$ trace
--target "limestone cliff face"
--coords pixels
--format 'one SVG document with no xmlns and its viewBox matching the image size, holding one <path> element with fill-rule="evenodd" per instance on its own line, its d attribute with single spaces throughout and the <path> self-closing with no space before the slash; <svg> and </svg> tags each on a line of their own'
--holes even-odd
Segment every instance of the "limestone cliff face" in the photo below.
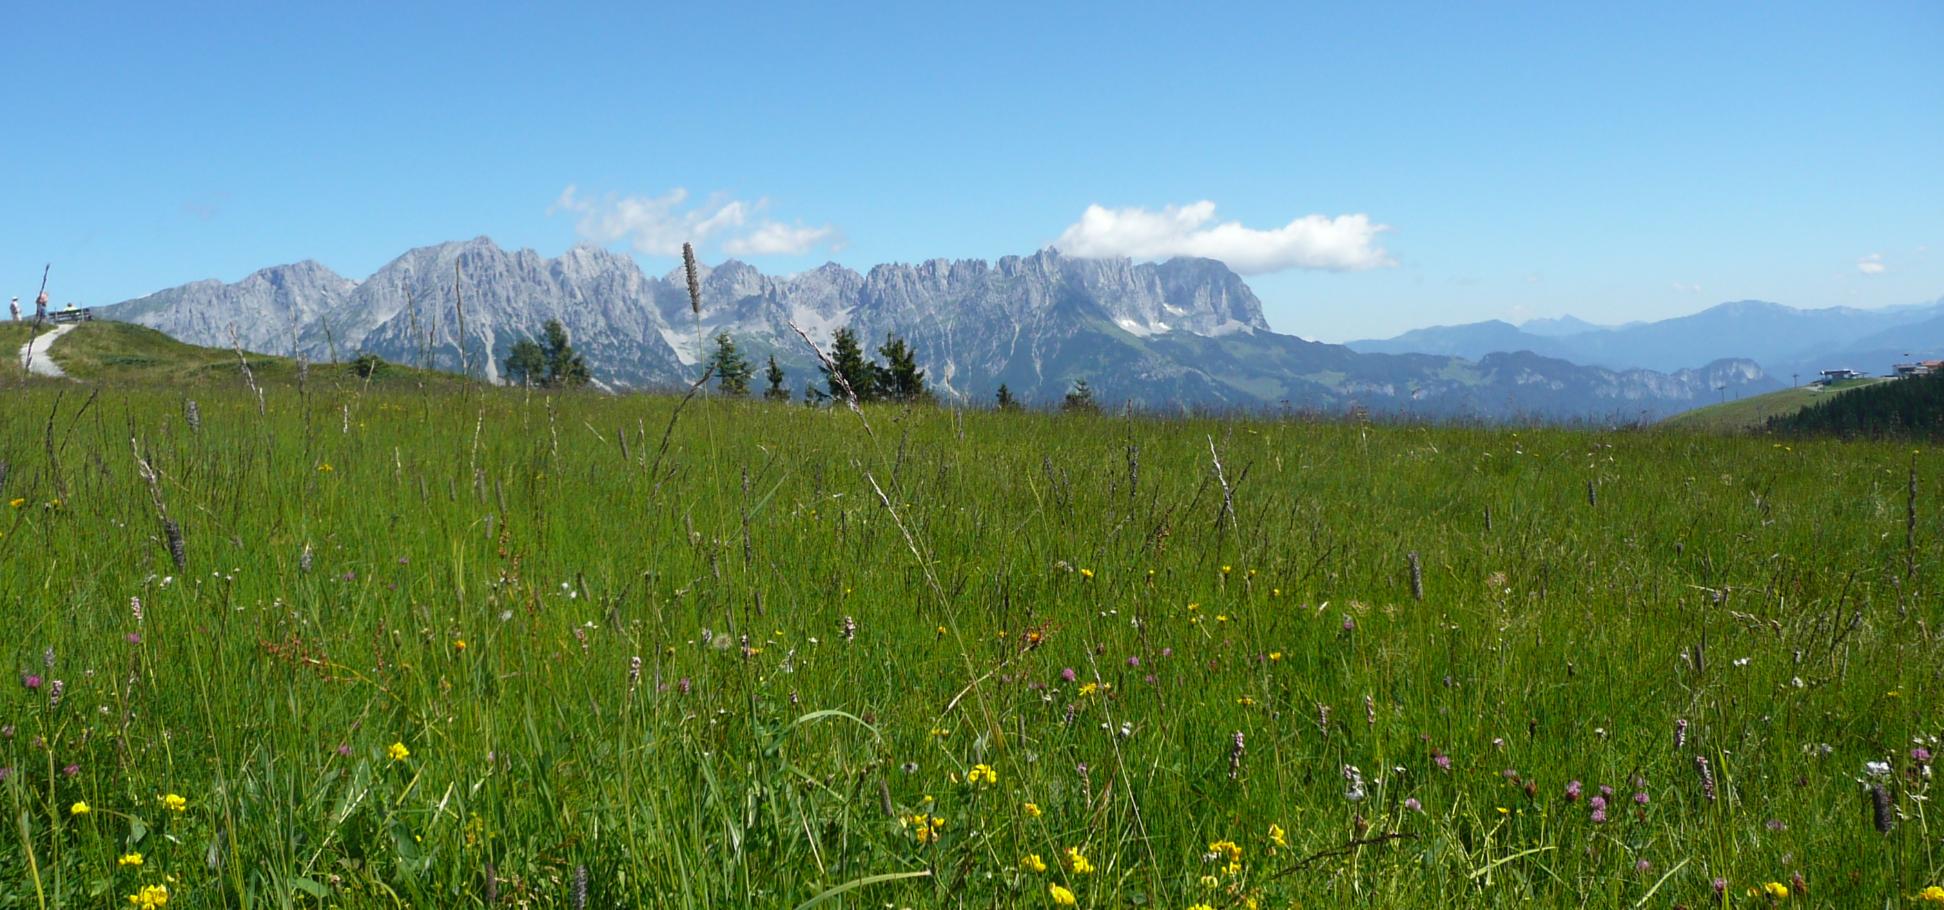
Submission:
<svg viewBox="0 0 1944 910">
<path fill-rule="evenodd" d="M 510 346 L 554 318 L 562 322 L 598 380 L 610 387 L 670 387 L 692 380 L 715 335 L 726 331 L 755 363 L 776 356 L 793 394 L 818 381 L 814 358 L 791 325 L 825 345 L 838 327 L 850 327 L 872 349 L 894 334 L 913 345 L 934 386 L 948 399 L 987 401 L 1002 382 L 1024 401 L 1054 402 L 1078 379 L 1086 379 L 1104 402 L 1135 401 L 1145 406 L 1346 407 L 1435 415 L 1593 417 L 1656 416 L 1705 403 L 1723 386 L 1744 394 L 1775 385 L 1747 360 L 1725 361 L 1673 372 L 1600 369 L 1527 353 L 1466 360 L 1450 356 L 1361 353 L 1273 332 L 1247 283 L 1220 262 L 1192 258 L 1156 263 L 1066 257 L 1050 248 L 1029 256 L 879 265 L 862 274 L 834 263 L 792 275 L 774 277 L 735 259 L 700 271 L 703 307 L 696 317 L 680 270 L 650 278 L 631 257 L 583 246 L 550 260 L 530 250 L 507 251 L 483 237 L 411 250 L 362 281 L 350 281 L 313 262 L 264 269 L 234 284 L 197 282 L 106 308 L 103 315 L 145 324 L 195 344 L 228 345 L 232 326 L 246 349 L 330 360 L 370 351 L 386 359 L 496 377 Z"/>
</svg>

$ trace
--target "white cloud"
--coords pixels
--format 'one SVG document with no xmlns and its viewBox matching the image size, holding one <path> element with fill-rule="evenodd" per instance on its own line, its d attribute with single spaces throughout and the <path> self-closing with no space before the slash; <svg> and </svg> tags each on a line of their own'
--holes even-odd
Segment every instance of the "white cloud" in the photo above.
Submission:
<svg viewBox="0 0 1944 910">
<path fill-rule="evenodd" d="M 1233 221 L 1214 223 L 1215 203 L 1203 200 L 1186 206 L 1168 206 L 1158 212 L 1138 207 L 1115 209 L 1090 204 L 1079 221 L 1065 229 L 1053 246 L 1065 254 L 1082 258 L 1128 257 L 1145 261 L 1184 256 L 1218 259 L 1242 274 L 1259 274 L 1297 268 L 1340 271 L 1369 269 L 1396 265 L 1391 256 L 1376 244 L 1377 235 L 1390 228 L 1372 222 L 1366 214 L 1339 215 L 1333 218 L 1315 214 L 1302 216 L 1277 229 L 1254 229 Z"/>
<path fill-rule="evenodd" d="M 1873 275 L 1882 273 L 1887 269 L 1881 253 L 1871 253 L 1859 259 L 1856 266 L 1859 272 L 1868 275 Z"/>
<path fill-rule="evenodd" d="M 723 244 L 723 251 L 731 255 L 801 255 L 819 246 L 830 246 L 833 250 L 841 249 L 842 241 L 836 229 L 832 226 L 810 227 L 800 224 L 790 225 L 774 222 L 764 222 L 752 233 L 730 239 Z"/>
<path fill-rule="evenodd" d="M 1671 284 L 1673 290 L 1680 293 L 1691 294 L 1697 294 L 1702 291 L 1702 287 L 1697 283 L 1685 283 L 1676 281 Z"/>
<path fill-rule="evenodd" d="M 786 225 L 759 216 L 769 206 L 765 199 L 748 202 L 716 196 L 690 204 L 688 191 L 678 187 L 661 196 L 623 196 L 612 194 L 598 200 L 584 197 L 570 184 L 548 209 L 549 215 L 564 212 L 577 215 L 576 232 L 583 241 L 606 245 L 624 241 L 637 253 L 666 256 L 679 255 L 684 241 L 702 247 L 715 243 L 728 255 L 799 255 L 821 245 L 838 246 L 840 236 L 833 226 Z"/>
</svg>

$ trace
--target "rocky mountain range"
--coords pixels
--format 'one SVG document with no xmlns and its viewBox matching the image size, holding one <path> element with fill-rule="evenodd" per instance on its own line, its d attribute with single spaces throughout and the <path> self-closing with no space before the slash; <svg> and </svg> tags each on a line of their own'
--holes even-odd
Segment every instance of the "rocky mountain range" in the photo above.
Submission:
<svg viewBox="0 0 1944 910">
<path fill-rule="evenodd" d="M 339 361 L 359 352 L 496 379 L 507 349 L 551 319 L 561 320 L 598 381 L 610 388 L 675 387 L 697 376 L 698 353 L 717 332 L 728 331 L 756 364 L 772 353 L 786 369 L 793 394 L 817 380 L 814 358 L 789 323 L 825 344 L 836 327 L 849 326 L 873 345 L 892 333 L 913 344 L 933 386 L 946 398 L 987 403 L 1001 382 L 1027 402 L 1055 402 L 1081 378 L 1108 404 L 1336 410 L 1351 408 L 1432 416 L 1637 419 L 1661 416 L 1731 395 L 1765 391 L 1777 385 L 1749 360 L 1707 360 L 1662 370 L 1584 366 L 1534 352 L 1465 357 L 1444 353 L 1365 353 L 1273 332 L 1249 286 L 1219 261 L 1183 258 L 1155 264 L 1067 257 L 1049 249 L 1029 256 L 879 265 L 862 274 L 834 263 L 793 275 L 771 276 L 734 259 L 701 272 L 703 307 L 695 317 L 680 272 L 651 278 L 630 257 L 586 246 L 549 259 L 530 250 L 506 251 L 485 237 L 410 250 L 362 281 L 349 280 L 312 261 L 263 269 L 233 284 L 199 281 L 104 308 L 100 315 L 152 326 L 185 341 Z"/>
</svg>

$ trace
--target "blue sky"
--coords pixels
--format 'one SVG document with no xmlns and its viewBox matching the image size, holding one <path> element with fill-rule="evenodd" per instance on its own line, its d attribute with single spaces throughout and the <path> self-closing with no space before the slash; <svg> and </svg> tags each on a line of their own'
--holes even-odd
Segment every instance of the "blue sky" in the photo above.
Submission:
<svg viewBox="0 0 1944 910">
<path fill-rule="evenodd" d="M 766 270 L 1029 253 L 1056 242 L 1097 255 L 1215 254 L 1245 272 L 1278 329 L 1328 341 L 1389 334 L 1417 325 L 1571 313 L 1601 322 L 1664 317 L 1743 297 L 1804 306 L 1910 304 L 1944 294 L 1944 3 L 1588 5 L 1584 4 L 1266 5 L 1000 4 L 586 6 L 385 4 L 17 4 L 7 13 L 0 105 L 0 296 L 31 297 L 47 261 L 56 302 L 108 303 L 199 278 L 237 279 L 262 266 L 311 258 L 360 279 L 409 247 L 479 235 L 554 255 L 581 241 L 635 251 L 651 273 L 669 268 L 669 238 L 697 234 L 711 262 L 736 251 Z"/>
</svg>

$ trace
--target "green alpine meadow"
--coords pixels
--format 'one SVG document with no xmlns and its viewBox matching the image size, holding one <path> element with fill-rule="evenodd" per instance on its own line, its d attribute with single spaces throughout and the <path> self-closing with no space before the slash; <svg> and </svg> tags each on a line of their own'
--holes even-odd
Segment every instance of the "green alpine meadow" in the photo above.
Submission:
<svg viewBox="0 0 1944 910">
<path fill-rule="evenodd" d="M 1944 461 L 1930 446 L 1645 428 L 1589 429 L 864 404 L 861 410 L 734 398 L 495 388 L 336 365 L 242 367 L 212 356 L 195 381 L 9 380 L 0 397 L 0 907 L 996 907 L 1197 908 L 1454 907 L 1900 907 L 1944 900 L 1944 855 L 1929 812 L 1940 721 L 1939 569 L 1944 569 Z"/>
</svg>

